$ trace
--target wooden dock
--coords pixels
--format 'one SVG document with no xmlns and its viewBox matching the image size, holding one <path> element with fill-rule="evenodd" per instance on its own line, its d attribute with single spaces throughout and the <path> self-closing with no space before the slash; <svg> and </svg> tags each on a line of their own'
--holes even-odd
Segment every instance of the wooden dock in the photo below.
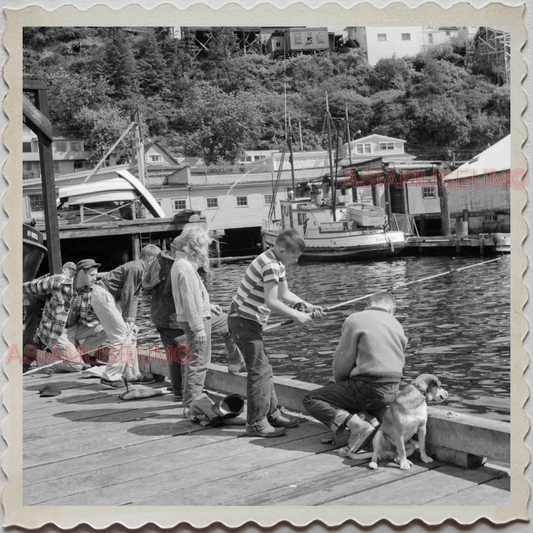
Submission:
<svg viewBox="0 0 533 533">
<path fill-rule="evenodd" d="M 510 502 L 510 478 L 508 469 L 487 464 L 478 468 L 464 469 L 439 462 L 424 464 L 416 452 L 411 470 L 403 471 L 394 463 L 382 463 L 376 471 L 368 469 L 369 453 L 363 453 L 360 460 L 341 458 L 331 445 L 321 443 L 330 433 L 324 426 L 302 415 L 300 425 L 280 438 L 264 439 L 245 437 L 243 418 L 236 419 L 234 424 L 216 428 L 204 427 L 182 417 L 182 403 L 174 402 L 171 394 L 131 401 L 119 400 L 121 390 L 105 389 L 98 380 L 81 378 L 79 374 L 33 375 L 23 377 L 23 506 L 268 506 L 273 505 L 296 506 L 428 506 L 508 506 Z M 54 397 L 40 397 L 38 390 L 49 384 L 57 384 L 63 393 Z M 160 382 L 149 386 L 166 388 L 169 382 Z"/>
</svg>

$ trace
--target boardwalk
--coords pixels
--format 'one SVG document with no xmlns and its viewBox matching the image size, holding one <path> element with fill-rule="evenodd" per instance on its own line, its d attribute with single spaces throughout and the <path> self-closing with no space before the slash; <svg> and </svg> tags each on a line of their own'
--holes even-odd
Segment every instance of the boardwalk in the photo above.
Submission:
<svg viewBox="0 0 533 533">
<path fill-rule="evenodd" d="M 45 376 L 37 375 L 23 377 L 23 504 L 28 506 L 161 505 L 225 505 L 257 506 L 280 505 L 442 505 L 510 505 L 510 480 L 505 469 L 489 467 L 466 470 L 436 462 L 426 466 L 415 454 L 414 467 L 408 471 L 402 471 L 394 464 L 381 464 L 377 471 L 368 470 L 368 453 L 359 461 L 340 458 L 330 445 L 320 444 L 329 432 L 321 425 L 303 417 L 299 427 L 276 439 L 257 439 L 244 436 L 244 425 L 228 425 L 221 428 L 204 428 L 183 418 L 181 405 L 168 395 L 133 401 L 121 401 L 118 397 L 120 391 L 105 389 L 97 381 L 80 379 L 78 374 Z M 51 382 L 60 386 L 62 394 L 55 397 L 40 397 L 38 391 Z M 167 383 L 160 383 L 153 386 L 166 387 Z"/>
</svg>

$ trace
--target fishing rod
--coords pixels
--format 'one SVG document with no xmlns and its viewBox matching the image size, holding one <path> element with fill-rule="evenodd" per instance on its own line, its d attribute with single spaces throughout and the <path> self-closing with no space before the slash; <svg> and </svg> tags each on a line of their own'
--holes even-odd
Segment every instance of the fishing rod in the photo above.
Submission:
<svg viewBox="0 0 533 533">
<path fill-rule="evenodd" d="M 498 261 L 504 256 L 500 256 L 495 259 L 488 260 L 463 267 L 455 269 L 453 268 L 447 271 L 408 282 L 393 286 L 389 290 L 395 290 L 412 284 L 421 282 L 464 270 L 476 267 L 497 261 Z M 333 305 L 324 309 L 324 312 L 329 312 L 333 310 L 368 298 L 377 291 L 372 292 L 363 296 Z M 264 332 L 273 330 L 283 326 L 288 325 L 295 321 L 291 318 L 278 323 L 267 326 L 263 330 Z"/>
</svg>

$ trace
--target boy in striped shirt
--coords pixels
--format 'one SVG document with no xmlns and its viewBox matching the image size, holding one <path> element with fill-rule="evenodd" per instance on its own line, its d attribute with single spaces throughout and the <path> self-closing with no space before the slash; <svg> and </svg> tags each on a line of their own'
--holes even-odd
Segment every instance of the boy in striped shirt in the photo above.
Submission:
<svg viewBox="0 0 533 533">
<path fill-rule="evenodd" d="M 244 358 L 247 369 L 247 397 L 248 403 L 246 432 L 248 436 L 267 437 L 276 437 L 284 434 L 287 428 L 294 427 L 298 424 L 298 420 L 289 418 L 281 413 L 274 388 L 272 368 L 265 353 L 262 334 L 263 328 L 267 323 L 271 310 L 290 317 L 302 324 L 307 324 L 316 316 L 322 316 L 323 308 L 305 302 L 290 291 L 286 281 L 285 267 L 297 262 L 305 247 L 305 242 L 295 230 L 283 230 L 277 237 L 274 247 L 263 253 L 252 262 L 245 273 L 231 305 L 228 321 L 231 333 Z M 295 304 L 303 304 L 311 313 L 302 312 L 292 307 Z"/>
</svg>

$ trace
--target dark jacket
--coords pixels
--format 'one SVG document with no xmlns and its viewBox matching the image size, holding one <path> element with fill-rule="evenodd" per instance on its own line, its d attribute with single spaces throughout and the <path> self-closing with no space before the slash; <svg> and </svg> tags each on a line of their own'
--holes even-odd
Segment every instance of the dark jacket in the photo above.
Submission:
<svg viewBox="0 0 533 533">
<path fill-rule="evenodd" d="M 152 263 L 144 275 L 142 282 L 142 287 L 147 293 L 152 295 L 151 306 L 151 318 L 154 325 L 158 328 L 162 328 L 179 329 L 177 321 L 174 301 L 172 293 L 171 275 L 170 274 L 174 259 L 172 256 L 161 253 Z"/>
</svg>

